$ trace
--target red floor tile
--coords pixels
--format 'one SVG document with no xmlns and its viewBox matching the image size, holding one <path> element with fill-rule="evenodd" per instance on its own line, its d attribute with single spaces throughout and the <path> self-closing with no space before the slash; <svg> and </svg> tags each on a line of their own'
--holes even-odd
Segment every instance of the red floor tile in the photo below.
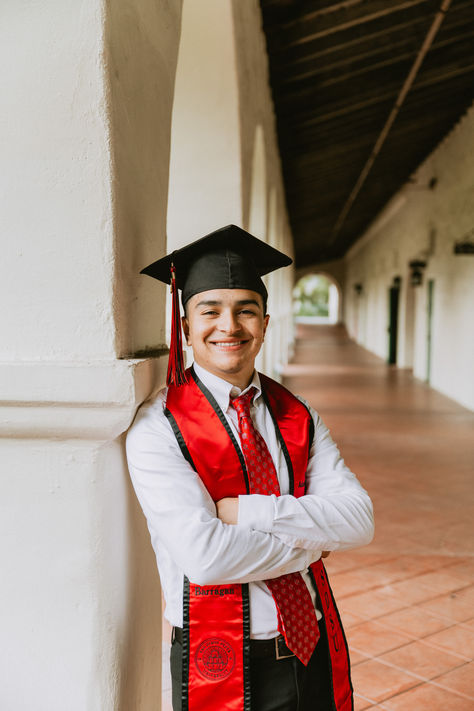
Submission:
<svg viewBox="0 0 474 711">
<path fill-rule="evenodd" d="M 417 607 L 457 622 L 462 622 L 471 618 L 474 610 L 474 585 L 470 586 L 430 600 L 419 604 Z"/>
<path fill-rule="evenodd" d="M 326 569 L 331 576 L 343 571 L 358 569 L 362 567 L 367 568 L 387 559 L 387 553 L 381 553 L 380 554 L 369 552 L 364 552 L 369 549 L 360 549 L 358 550 L 344 551 L 332 554 L 324 561 Z"/>
<path fill-rule="evenodd" d="M 474 700 L 474 662 L 471 662 L 457 668 L 447 673 L 437 677 L 435 680 L 436 683 L 451 690 L 464 694 Z"/>
<path fill-rule="evenodd" d="M 467 699 L 456 694 L 442 689 L 432 684 L 424 684 L 422 685 L 396 696 L 384 702 L 383 707 L 391 711 L 474 711 L 474 703 Z"/>
<path fill-rule="evenodd" d="M 409 643 L 410 639 L 407 635 L 389 629 L 373 621 L 362 624 L 352 628 L 347 633 L 349 646 L 369 656 L 377 656 L 390 650 L 398 648 Z"/>
<path fill-rule="evenodd" d="M 341 609 L 360 616 L 366 619 L 373 619 L 402 608 L 406 606 L 405 602 L 397 597 L 388 596 L 377 590 L 370 592 L 343 598 L 340 605 Z"/>
<path fill-rule="evenodd" d="M 470 581 L 474 581 L 474 559 L 472 556 L 471 558 L 467 558 L 460 561 L 451 566 L 451 570 L 453 573 L 462 577 L 466 577 Z"/>
<path fill-rule="evenodd" d="M 341 619 L 345 630 L 347 630 L 363 622 L 364 618 L 342 610 L 341 605 L 339 605 L 339 610 L 341 615 Z"/>
<path fill-rule="evenodd" d="M 392 628 L 413 637 L 422 638 L 441 630 L 451 626 L 452 622 L 432 614 L 418 605 L 404 609 L 378 619 L 379 623 Z"/>
<path fill-rule="evenodd" d="M 421 641 L 415 641 L 405 646 L 382 655 L 380 659 L 426 679 L 432 679 L 435 677 L 463 664 L 463 660 L 458 656 L 450 653 L 446 651 L 442 653 L 438 649 L 425 644 Z"/>
<path fill-rule="evenodd" d="M 424 574 L 416 577 L 415 581 L 431 590 L 435 591 L 437 594 L 451 592 L 466 587 L 466 582 L 464 578 L 460 578 L 451 573 L 448 568 L 438 571 Z"/>
<path fill-rule="evenodd" d="M 457 654 L 467 660 L 474 660 L 474 631 L 462 626 L 458 624 L 447 629 L 429 636 L 424 641 L 429 644 L 448 650 Z"/>
<path fill-rule="evenodd" d="M 366 654 L 355 649 L 351 645 L 350 652 L 350 659 L 351 667 L 352 667 L 361 662 L 366 661 L 370 658 L 370 655 Z"/>
<path fill-rule="evenodd" d="M 366 698 L 379 702 L 416 685 L 420 683 L 417 678 L 405 672 L 383 664 L 376 660 L 370 660 L 357 665 L 353 670 L 352 678 L 355 692 Z"/>
<path fill-rule="evenodd" d="M 379 590 L 380 592 L 389 596 L 394 597 L 398 600 L 403 600 L 407 606 L 408 605 L 415 604 L 430 599 L 439 595 L 439 592 L 433 590 L 420 582 L 418 577 L 385 586 Z"/>
<path fill-rule="evenodd" d="M 356 695 L 354 695 L 354 711 L 363 711 L 366 709 L 373 708 L 374 706 L 373 702 L 360 696 Z"/>
</svg>

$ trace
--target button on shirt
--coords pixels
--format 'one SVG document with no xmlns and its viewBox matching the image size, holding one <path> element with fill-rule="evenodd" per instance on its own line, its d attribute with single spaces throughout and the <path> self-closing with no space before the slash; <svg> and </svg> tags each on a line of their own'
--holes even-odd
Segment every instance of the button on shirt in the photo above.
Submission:
<svg viewBox="0 0 474 711">
<path fill-rule="evenodd" d="M 165 414 L 167 388 L 141 407 L 127 437 L 127 456 L 132 482 L 146 518 L 157 560 L 166 605 L 165 616 L 171 625 L 182 627 L 183 575 L 198 585 L 249 582 L 251 638 L 266 639 L 278 636 L 277 614 L 272 595 L 263 580 L 298 571 L 303 575 L 314 601 L 314 592 L 307 570 L 310 564 L 319 559 L 323 550 L 341 550 L 367 544 L 373 536 L 373 516 L 370 498 L 344 463 L 327 429 L 316 412 L 309 407 L 315 426 L 315 434 L 308 464 L 306 495 L 297 499 L 289 494 L 289 477 L 286 462 L 277 439 L 272 419 L 262 397 L 259 375 L 255 372 L 249 387 L 256 387 L 251 414 L 254 425 L 266 442 L 277 472 L 281 496 L 240 495 L 238 525 L 225 525 L 216 516 L 216 507 L 200 478 L 184 458 Z M 196 374 L 216 399 L 236 438 L 240 443 L 237 414 L 230 400 L 245 392 L 194 364 Z"/>
</svg>

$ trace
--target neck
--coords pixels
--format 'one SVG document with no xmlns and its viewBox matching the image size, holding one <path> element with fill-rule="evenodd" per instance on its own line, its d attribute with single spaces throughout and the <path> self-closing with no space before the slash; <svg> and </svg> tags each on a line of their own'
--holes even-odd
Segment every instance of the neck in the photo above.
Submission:
<svg viewBox="0 0 474 711">
<path fill-rule="evenodd" d="M 201 368 L 207 372 L 242 390 L 245 390 L 252 380 L 254 375 L 255 369 L 253 366 L 251 372 L 244 373 L 223 373 L 212 370 L 201 364 L 196 359 L 195 363 Z"/>
</svg>

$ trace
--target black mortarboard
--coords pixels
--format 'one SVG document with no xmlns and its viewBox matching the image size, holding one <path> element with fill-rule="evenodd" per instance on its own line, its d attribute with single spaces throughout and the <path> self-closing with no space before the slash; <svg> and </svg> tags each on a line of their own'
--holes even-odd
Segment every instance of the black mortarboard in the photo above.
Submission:
<svg viewBox="0 0 474 711">
<path fill-rule="evenodd" d="M 292 260 L 278 250 L 253 236 L 241 228 L 234 225 L 229 225 L 211 233 L 147 266 L 141 272 L 168 284 L 171 282 L 171 264 L 175 266 L 177 287 L 182 290 L 182 301 L 183 305 L 194 295 L 203 291 L 220 288 L 247 288 L 261 293 L 265 288 L 260 277 L 281 267 L 290 265 Z"/>
<path fill-rule="evenodd" d="M 183 306 L 193 295 L 212 289 L 249 289 L 261 294 L 265 303 L 267 298 L 267 292 L 261 277 L 281 267 L 290 265 L 293 261 L 280 251 L 253 236 L 241 228 L 234 225 L 228 225 L 209 234 L 182 248 L 177 250 L 145 267 L 141 272 L 170 285 L 173 295 L 173 309 L 172 328 L 167 382 L 179 384 L 186 381 L 184 374 L 181 339 L 181 328 L 177 290 L 181 288 Z"/>
</svg>

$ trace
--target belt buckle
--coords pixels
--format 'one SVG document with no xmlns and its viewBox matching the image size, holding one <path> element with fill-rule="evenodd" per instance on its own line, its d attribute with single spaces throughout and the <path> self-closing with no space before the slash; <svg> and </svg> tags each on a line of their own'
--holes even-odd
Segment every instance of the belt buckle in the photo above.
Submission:
<svg viewBox="0 0 474 711">
<path fill-rule="evenodd" d="M 276 659 L 279 660 L 289 658 L 295 656 L 294 653 L 286 654 L 281 654 L 280 651 L 279 647 L 279 643 L 282 639 L 284 642 L 284 637 L 280 635 L 281 636 L 275 637 L 275 651 Z"/>
</svg>

